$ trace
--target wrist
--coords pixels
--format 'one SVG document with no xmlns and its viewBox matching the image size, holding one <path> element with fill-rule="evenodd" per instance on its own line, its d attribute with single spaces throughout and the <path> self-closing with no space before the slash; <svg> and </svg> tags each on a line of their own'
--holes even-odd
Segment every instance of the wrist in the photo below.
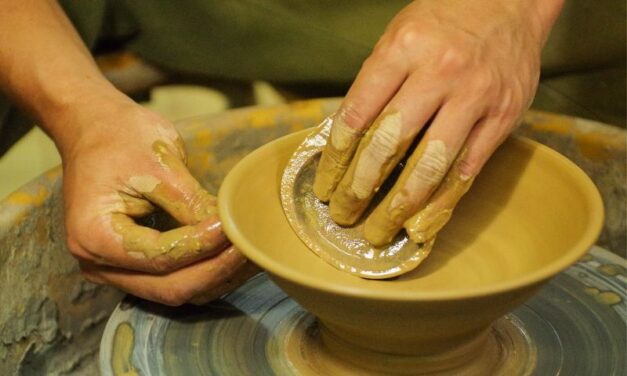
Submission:
<svg viewBox="0 0 627 376">
<path fill-rule="evenodd" d="M 103 124 L 109 124 L 100 120 L 123 114 L 138 105 L 114 87 L 106 80 L 97 80 L 81 82 L 67 82 L 55 94 L 38 101 L 38 108 L 34 108 L 43 128 L 54 141 L 62 156 L 66 155 L 75 145 L 81 139 L 85 140 L 89 134 L 97 133 Z M 112 129 L 102 129 L 103 132 L 110 132 Z"/>
</svg>

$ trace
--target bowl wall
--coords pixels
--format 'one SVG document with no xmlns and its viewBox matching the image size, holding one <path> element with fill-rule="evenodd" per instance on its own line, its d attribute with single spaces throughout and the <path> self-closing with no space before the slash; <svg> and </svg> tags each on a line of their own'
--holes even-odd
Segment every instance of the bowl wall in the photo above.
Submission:
<svg viewBox="0 0 627 376">
<path fill-rule="evenodd" d="M 460 343 L 486 329 L 492 321 L 514 308 L 532 295 L 541 284 L 579 259 L 594 242 L 601 228 L 603 215 L 601 199 L 594 185 L 578 167 L 551 149 L 525 139 L 510 139 L 497 151 L 458 206 L 451 220 L 439 235 L 431 255 L 415 270 L 393 280 L 365 280 L 338 270 L 323 261 L 307 248 L 293 232 L 283 213 L 279 196 L 279 186 L 283 170 L 293 151 L 309 131 L 303 131 L 283 138 L 259 149 L 241 161 L 225 179 L 218 197 L 221 217 L 227 235 L 248 257 L 267 270 L 287 293 L 322 320 L 325 326 L 346 340 L 381 351 L 416 353 Z"/>
<path fill-rule="evenodd" d="M 444 352 L 474 341 L 476 337 L 485 332 L 493 322 L 529 299 L 542 285 L 544 281 L 511 291 L 467 299 L 459 299 L 443 301 L 405 301 L 375 300 L 334 294 L 290 281 L 277 276 L 270 274 L 271 279 L 282 289 L 308 311 L 315 315 L 323 326 L 348 345 L 354 348 L 383 353 L 403 355 L 430 355 Z"/>
</svg>

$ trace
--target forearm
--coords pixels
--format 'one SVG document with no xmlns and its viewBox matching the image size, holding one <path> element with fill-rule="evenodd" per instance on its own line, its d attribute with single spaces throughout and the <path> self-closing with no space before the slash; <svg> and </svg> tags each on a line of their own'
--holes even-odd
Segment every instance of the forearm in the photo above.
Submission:
<svg viewBox="0 0 627 376">
<path fill-rule="evenodd" d="M 17 103 L 37 119 L 49 134 L 59 143 L 74 133 L 77 129 L 61 129 L 64 122 L 55 120 L 66 116 L 70 109 L 97 100 L 96 96 L 121 96 L 101 74 L 89 52 L 58 4 L 51 0 L 0 0 L 1 11 L 0 16 L 0 87 Z"/>
<path fill-rule="evenodd" d="M 446 2 L 447 6 L 438 7 L 437 11 L 442 13 L 435 14 L 435 18 L 446 18 L 446 21 L 456 24 L 469 31 L 477 31 L 482 30 L 487 33 L 492 32 L 504 23 L 514 22 L 523 24 L 526 31 L 533 35 L 534 39 L 543 45 L 547 38 L 563 6 L 564 0 L 477 0 L 463 1 L 453 0 Z M 486 26 L 490 24 L 492 28 Z"/>
</svg>

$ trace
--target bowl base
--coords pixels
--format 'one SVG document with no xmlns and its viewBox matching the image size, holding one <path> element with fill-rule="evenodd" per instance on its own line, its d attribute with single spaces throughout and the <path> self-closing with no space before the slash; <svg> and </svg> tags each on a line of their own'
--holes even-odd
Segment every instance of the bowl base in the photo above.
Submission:
<svg viewBox="0 0 627 376">
<path fill-rule="evenodd" d="M 306 334 L 307 327 L 311 331 L 309 340 L 322 340 L 315 319 L 271 281 L 266 273 L 262 273 L 231 294 L 207 306 L 167 307 L 128 296 L 116 309 L 110 317 L 103 335 L 100 350 L 100 369 L 103 376 L 117 376 L 121 374 L 114 367 L 116 361 L 124 361 L 139 374 L 150 376 L 165 375 L 199 375 L 212 376 L 321 374 L 326 376 L 331 373 L 317 371 L 315 362 L 298 366 L 312 352 L 296 340 L 296 330 Z M 533 371 L 536 375 L 601 375 L 622 376 L 627 374 L 625 325 L 627 321 L 626 305 L 627 286 L 622 268 L 626 260 L 595 246 L 589 254 L 572 267 L 552 280 L 532 299 L 503 319 L 495 324 L 496 333 L 501 333 L 502 324 L 519 331 L 510 336 L 521 334 L 527 343 L 504 345 L 507 351 L 531 351 L 530 355 L 514 354 L 522 363 L 525 358 L 530 360 L 519 368 Z M 119 336 L 120 327 L 133 334 L 130 344 L 127 336 Z M 288 339 L 296 344 L 286 353 Z M 300 355 L 293 351 L 302 348 L 308 351 Z M 507 342 L 505 335 L 498 343 Z M 290 332 L 297 324 L 301 327 Z M 502 364 L 497 369 L 505 369 Z"/>
<path fill-rule="evenodd" d="M 272 344 L 272 352 L 277 351 L 285 355 L 271 360 L 273 370 L 284 372 L 287 368 L 295 375 L 307 376 L 322 375 L 447 375 L 453 374 L 474 375 L 530 375 L 535 368 L 537 356 L 536 348 L 525 331 L 523 323 L 513 316 L 507 316 L 498 320 L 486 331 L 465 345 L 437 355 L 421 356 L 395 355 L 376 352 L 354 346 L 339 338 L 317 321 L 313 315 L 304 312 L 297 320 L 289 323 L 289 328 L 278 328 L 284 335 L 276 338 L 282 338 Z"/>
</svg>

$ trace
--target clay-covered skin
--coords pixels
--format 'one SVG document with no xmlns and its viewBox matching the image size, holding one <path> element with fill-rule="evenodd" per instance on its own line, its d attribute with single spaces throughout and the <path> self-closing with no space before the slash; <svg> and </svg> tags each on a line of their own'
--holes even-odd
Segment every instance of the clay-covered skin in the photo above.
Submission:
<svg viewBox="0 0 627 376">
<path fill-rule="evenodd" d="M 216 211 L 216 199 L 203 187 L 189 170 L 186 163 L 187 156 L 180 137 L 172 123 L 124 98 L 115 97 L 115 104 L 109 101 L 97 102 L 99 106 L 90 101 L 83 106 L 73 107 L 82 111 L 69 113 L 60 120 L 78 127 L 81 131 L 59 143 L 63 162 L 63 183 L 68 250 L 79 260 L 84 277 L 93 282 L 113 285 L 136 296 L 168 305 L 178 305 L 188 302 L 200 294 L 208 294 L 207 288 L 214 288 L 216 278 L 225 281 L 235 277 L 246 260 L 237 250 L 223 254 L 230 243 L 222 231 Z M 146 217 L 160 209 L 171 218 L 171 226 L 153 228 L 144 225 Z"/>
<path fill-rule="evenodd" d="M 128 216 L 120 214 L 113 214 L 111 220 L 113 229 L 122 236 L 125 250 L 131 257 L 152 259 L 158 256 L 167 256 L 175 259 L 186 258 L 194 258 L 203 252 L 213 250 L 217 252 L 222 249 L 218 247 L 226 242 L 220 231 L 220 224 L 216 216 L 214 223 L 208 226 L 203 223 L 202 227 L 207 226 L 204 231 L 198 225 L 186 226 L 164 232 L 160 232 L 147 227 L 139 226 Z"/>
<path fill-rule="evenodd" d="M 437 234 L 449 220 L 455 207 L 459 201 L 472 185 L 474 177 L 464 175 L 460 170 L 459 163 L 455 163 L 445 177 L 443 181 L 426 205 L 413 216 L 407 220 L 403 225 L 410 239 L 417 243 L 424 243 L 435 238 Z"/>
<path fill-rule="evenodd" d="M 146 227 L 138 226 L 132 218 L 125 214 L 115 213 L 111 215 L 111 224 L 115 232 L 119 234 L 122 238 L 124 249 L 131 257 L 152 259 L 158 256 L 165 256 L 177 259 L 196 259 L 200 255 L 209 256 L 207 252 L 219 252 L 228 241 L 222 232 L 215 205 L 216 199 L 198 185 L 191 193 L 195 198 L 181 197 L 181 193 L 173 190 L 153 175 L 130 177 L 128 185 L 134 189 L 137 196 L 121 192 L 120 196 L 127 208 L 127 212 L 131 212 L 136 216 L 149 214 L 153 209 L 152 204 L 167 209 L 168 213 L 181 223 L 188 223 L 189 225 L 162 232 Z M 164 141 L 154 141 L 152 149 L 161 165 L 176 174 L 181 174 L 185 167 L 173 153 Z M 193 202 L 191 209 L 188 202 Z"/>
<path fill-rule="evenodd" d="M 365 221 L 364 235 L 375 246 L 387 245 L 401 229 L 406 221 L 424 208 L 462 149 L 467 150 L 459 164 L 460 174 L 468 178 L 476 176 L 495 150 L 516 127 L 533 98 L 538 83 L 541 51 L 561 7 L 563 1 L 529 1 L 449 0 L 435 1 L 417 0 L 410 3 L 393 18 L 362 67 L 337 112 L 351 115 L 343 118 L 342 130 L 350 126 L 352 134 L 365 133 L 344 175 L 331 195 L 330 204 L 331 217 L 340 225 L 351 226 L 358 223 L 379 188 L 414 141 L 420 143 L 392 190 Z M 415 239 L 432 237 L 448 218 L 449 209 L 438 209 L 436 205 L 420 214 L 421 229 L 415 231 L 426 232 Z M 347 162 L 343 158 L 341 167 L 327 166 L 338 157 L 326 155 L 335 148 L 329 147 L 323 153 L 319 174 L 339 175 Z M 462 190 L 445 184 L 443 189 L 453 189 L 449 194 L 443 194 L 447 202 L 457 202 Z M 330 183 L 326 188 L 317 186 L 314 192 L 324 201 L 333 187 Z M 416 138 L 424 133 L 422 141 Z"/>
<path fill-rule="evenodd" d="M 4 3 L 8 16 L 1 22 L 5 37 L 0 37 L 0 85 L 25 110 L 29 112 L 53 139 L 61 155 L 63 164 L 63 199 L 67 249 L 79 260 L 85 276 L 95 282 L 112 284 L 124 291 L 146 299 L 168 304 L 182 304 L 204 289 L 214 277 L 211 273 L 227 271 L 216 267 L 223 260 L 215 255 L 228 245 L 215 215 L 215 201 L 204 190 L 186 167 L 186 154 L 177 131 L 172 123 L 136 103 L 116 88 L 104 77 L 70 21 L 56 1 L 21 1 Z M 158 207 L 170 214 L 181 226 L 171 232 L 158 232 L 132 223 Z M 244 257 L 233 252 L 238 261 Z"/>
<path fill-rule="evenodd" d="M 280 194 L 283 213 L 296 234 L 307 247 L 328 263 L 339 269 L 360 277 L 371 279 L 385 279 L 400 275 L 416 267 L 428 256 L 433 246 L 433 242 L 415 244 L 404 234 L 386 247 L 374 247 L 363 235 L 363 223 L 349 227 L 338 226 L 330 217 L 329 206 L 319 200 L 313 191 L 313 187 L 317 158 L 325 144 L 332 121 L 326 118 L 315 131 L 309 134 L 293 153 L 284 168 L 281 180 Z M 278 156 L 281 152 L 275 151 L 273 155 Z"/>
<path fill-rule="evenodd" d="M 367 219 L 364 228 L 364 235 L 373 245 L 380 246 L 390 242 L 402 227 L 404 222 L 418 210 L 434 191 L 444 176 L 449 167 L 451 156 L 443 140 L 425 139 L 421 140 L 417 148 L 407 162 L 406 166 L 391 190 Z"/>
<path fill-rule="evenodd" d="M 331 218 L 340 225 L 349 226 L 354 224 L 361 216 L 377 191 L 394 168 L 403 157 L 412 140 L 403 131 L 403 125 L 400 113 L 396 112 L 389 112 L 381 115 L 362 140 L 350 166 L 331 197 L 329 207 Z"/>
<path fill-rule="evenodd" d="M 313 187 L 314 194 L 323 202 L 329 201 L 338 184 L 344 175 L 363 135 L 362 131 L 350 127 L 344 119 L 346 112 L 344 111 L 333 116 L 333 127 L 318 166 Z"/>
<path fill-rule="evenodd" d="M 182 223 L 197 222 L 217 216 L 216 202 L 216 198 L 208 193 L 197 181 L 186 196 L 181 197 L 181 193 L 163 184 L 156 184 L 151 190 L 147 190 L 141 193 L 152 202 L 163 208 L 167 208 L 167 212 Z M 161 165 L 175 175 L 182 175 L 186 174 L 187 168 L 185 164 L 181 162 L 181 157 L 173 153 L 164 141 L 157 140 L 152 144 L 152 149 Z M 175 141 L 178 150 L 184 150 L 181 139 L 178 136 Z"/>
</svg>

